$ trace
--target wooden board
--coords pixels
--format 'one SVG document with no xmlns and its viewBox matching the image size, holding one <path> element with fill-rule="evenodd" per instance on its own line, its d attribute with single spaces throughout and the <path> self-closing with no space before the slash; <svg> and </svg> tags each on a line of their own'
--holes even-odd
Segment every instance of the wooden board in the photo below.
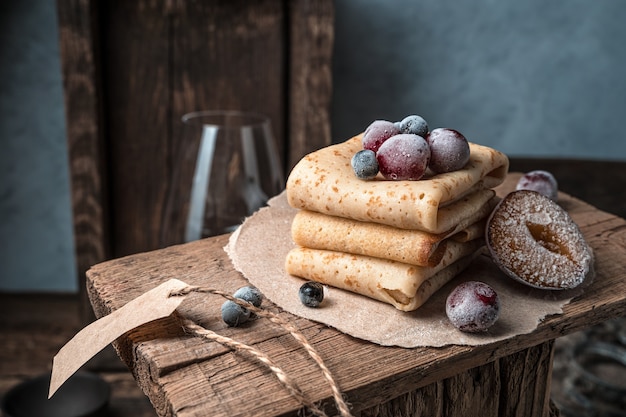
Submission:
<svg viewBox="0 0 626 417">
<path fill-rule="evenodd" d="M 84 273 L 91 265 L 113 258 L 155 249 L 182 241 L 176 233 L 163 234 L 165 209 L 175 156 L 182 139 L 181 115 L 199 110 L 239 110 L 260 112 L 269 115 L 284 170 L 288 171 L 304 154 L 330 143 L 331 58 L 332 54 L 334 6 L 332 0 L 272 0 L 246 1 L 216 0 L 197 2 L 169 0 L 104 1 L 100 0 L 61 0 L 57 2 L 71 180 L 77 271 L 81 293 L 84 289 Z M 92 318 L 89 310 L 85 321 Z"/>
<path fill-rule="evenodd" d="M 596 253 L 596 278 L 584 295 L 564 307 L 564 314 L 548 317 L 533 333 L 478 347 L 452 346 L 438 349 L 426 348 L 409 349 L 384 347 L 355 339 L 330 328 L 278 311 L 280 315 L 291 320 L 300 328 L 326 361 L 356 414 L 371 415 L 375 409 L 393 410 L 403 398 L 415 405 L 402 405 L 412 411 L 424 396 L 437 395 L 431 410 L 439 410 L 436 415 L 468 415 L 469 410 L 482 410 L 488 415 L 498 415 L 499 410 L 511 410 L 510 415 L 548 415 L 552 350 L 552 339 L 624 314 L 626 309 L 626 221 L 574 198 L 569 210 Z M 297 415 L 300 406 L 282 387 L 268 370 L 257 363 L 218 344 L 204 341 L 184 334 L 175 317 L 145 326 L 122 337 L 114 344 L 120 356 L 132 370 L 142 388 L 150 398 L 161 416 L 184 415 Z M 227 235 L 135 255 L 99 264 L 88 271 L 89 291 L 97 316 L 106 315 L 147 290 L 170 278 L 177 278 L 194 285 L 211 286 L 232 292 L 247 282 L 233 268 L 223 249 Z M 318 369 L 301 348 L 283 329 L 261 319 L 239 329 L 225 328 L 219 316 L 219 307 L 223 300 L 216 296 L 193 294 L 179 308 L 179 313 L 210 329 L 261 349 L 275 359 L 297 382 L 307 396 L 332 408 L 331 391 Z M 497 400 L 487 401 L 484 394 L 489 386 L 498 387 Z M 464 393 L 471 386 L 475 387 L 473 393 Z"/>
</svg>

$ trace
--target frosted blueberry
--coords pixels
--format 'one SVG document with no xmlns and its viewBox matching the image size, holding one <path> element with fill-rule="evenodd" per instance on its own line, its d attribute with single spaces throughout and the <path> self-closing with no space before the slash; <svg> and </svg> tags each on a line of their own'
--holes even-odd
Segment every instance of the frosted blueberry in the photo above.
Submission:
<svg viewBox="0 0 626 417">
<path fill-rule="evenodd" d="M 424 118 L 418 115 L 409 115 L 399 122 L 399 126 L 401 133 L 406 133 L 415 134 L 424 138 L 427 136 L 429 129 L 428 125 Z"/>
<path fill-rule="evenodd" d="M 324 289 L 322 284 L 312 281 L 310 281 L 305 283 L 300 287 L 299 292 L 299 297 L 301 301 L 305 306 L 310 307 L 318 307 L 324 299 Z"/>
<path fill-rule="evenodd" d="M 373 179 L 378 174 L 379 168 L 378 162 L 376 157 L 376 153 L 371 150 L 365 149 L 361 150 L 354 154 L 351 160 L 351 165 L 356 176 L 360 179 L 366 180 Z"/>
<path fill-rule="evenodd" d="M 233 295 L 234 297 L 248 302 L 252 304 L 253 306 L 258 307 L 261 305 L 263 299 L 263 295 L 257 288 L 250 286 L 246 286 L 238 289 Z"/>
<path fill-rule="evenodd" d="M 234 302 L 227 299 L 222 305 L 221 310 L 222 319 L 228 326 L 232 327 L 236 327 L 241 324 L 245 323 L 250 317 L 250 311 Z"/>
</svg>

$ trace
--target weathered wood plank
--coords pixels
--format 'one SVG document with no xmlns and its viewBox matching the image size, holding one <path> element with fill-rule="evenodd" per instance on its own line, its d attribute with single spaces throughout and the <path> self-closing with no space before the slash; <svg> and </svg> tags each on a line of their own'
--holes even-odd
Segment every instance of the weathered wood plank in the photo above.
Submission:
<svg viewBox="0 0 626 417">
<path fill-rule="evenodd" d="M 358 417 L 403 417 L 407 416 L 422 417 L 438 417 L 443 416 L 444 402 L 441 401 L 444 389 L 445 381 L 439 381 L 412 392 L 407 393 L 383 403 L 362 411 Z"/>
<path fill-rule="evenodd" d="M 170 68 L 171 107 L 167 115 L 171 139 L 168 145 L 170 171 L 177 170 L 178 177 L 192 182 L 195 159 L 194 155 L 186 154 L 181 149 L 194 149 L 188 145 L 196 143 L 200 138 L 189 136 L 181 120 L 182 115 L 190 112 L 209 110 L 246 111 L 268 115 L 283 169 L 285 164 L 287 111 L 286 95 L 289 87 L 286 75 L 286 52 L 285 25 L 286 18 L 283 3 L 275 0 L 265 0 L 256 2 L 234 1 L 177 2 L 171 13 Z M 162 232 L 164 246 L 182 242 L 185 218 L 177 213 L 184 212 L 186 202 L 178 198 L 178 194 L 174 193 L 175 200 L 169 201 L 176 210 L 175 216 L 168 215 L 167 223 L 163 222 L 155 229 Z M 173 192 L 182 184 L 169 184 Z"/>
<path fill-rule="evenodd" d="M 106 156 L 104 151 L 103 134 L 104 120 L 100 101 L 102 97 L 101 75 L 99 68 L 99 50 L 96 45 L 99 29 L 98 22 L 94 19 L 96 2 L 91 0 L 58 0 L 57 5 L 65 108 L 73 219 L 73 226 L 77 277 L 79 281 L 79 291 L 83 300 L 81 313 L 85 324 L 93 319 L 93 313 L 88 305 L 85 289 L 85 273 L 88 268 L 95 264 L 111 258 L 110 236 L 108 218 L 106 170 Z"/>
<path fill-rule="evenodd" d="M 451 416 L 474 415 L 478 413 L 482 416 L 499 416 L 499 394 L 501 391 L 501 384 L 499 376 L 499 361 L 493 361 L 493 362 L 461 372 L 450 378 L 444 380 L 444 393 L 439 399 L 443 404 L 443 411 L 442 416 Z"/>
<path fill-rule="evenodd" d="M 500 394 L 500 406 L 497 415 L 516 416 L 548 416 L 550 408 L 549 402 L 551 381 L 552 361 L 554 349 L 554 341 L 549 341 L 532 348 L 517 352 L 501 359 L 500 372 L 501 380 L 504 386 Z"/>
<path fill-rule="evenodd" d="M 334 38 L 334 6 L 331 0 L 298 0 L 287 2 L 289 13 L 289 72 L 290 78 L 289 99 L 289 138 L 287 172 L 306 154 L 331 144 L 332 139 L 331 134 L 330 109 L 332 94 L 332 54 Z"/>
<path fill-rule="evenodd" d="M 285 97 L 288 86 L 286 82 L 286 46 L 285 31 L 286 17 L 282 2 L 271 0 L 248 2 L 244 0 L 229 1 L 225 0 L 214 0 L 205 2 L 178 2 L 172 17 L 172 102 L 171 116 L 174 124 L 186 112 L 202 110 L 239 110 L 263 113 L 270 117 L 279 150 L 285 152 Z"/>
<path fill-rule="evenodd" d="M 110 162 L 109 167 L 111 190 L 113 256 L 116 257 L 159 247 L 158 234 L 170 173 L 167 169 L 169 159 L 168 146 L 172 138 L 168 120 L 170 95 L 170 19 L 166 1 L 149 1 L 140 0 L 132 2 L 120 1 L 110 1 L 99 4 L 99 11 L 103 80 L 105 92 L 102 102 L 106 115 L 106 125 L 104 129 Z"/>
<path fill-rule="evenodd" d="M 182 140 L 181 116 L 189 111 L 222 109 L 260 112 L 269 116 L 284 168 L 288 168 L 289 135 L 296 137 L 310 149 L 329 143 L 330 59 L 332 48 L 332 0 L 285 2 L 276 0 L 184 2 L 167 0 L 126 2 L 122 1 L 72 0 L 59 2 L 59 16 L 68 112 L 68 128 L 77 220 L 77 251 L 81 270 L 103 260 L 149 250 L 175 243 L 161 239 L 165 203 L 176 152 Z"/>
</svg>

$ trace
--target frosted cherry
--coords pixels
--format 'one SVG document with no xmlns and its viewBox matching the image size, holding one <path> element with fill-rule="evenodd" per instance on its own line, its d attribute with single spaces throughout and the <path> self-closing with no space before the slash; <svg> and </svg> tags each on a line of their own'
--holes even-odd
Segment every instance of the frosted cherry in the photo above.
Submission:
<svg viewBox="0 0 626 417">
<path fill-rule="evenodd" d="M 485 331 L 489 329 L 498 319 L 500 310 L 500 302 L 497 293 L 488 285 L 479 281 L 468 281 L 458 285 L 448 296 L 446 302 L 446 313 L 451 323 L 461 331 L 473 333 Z"/>
</svg>

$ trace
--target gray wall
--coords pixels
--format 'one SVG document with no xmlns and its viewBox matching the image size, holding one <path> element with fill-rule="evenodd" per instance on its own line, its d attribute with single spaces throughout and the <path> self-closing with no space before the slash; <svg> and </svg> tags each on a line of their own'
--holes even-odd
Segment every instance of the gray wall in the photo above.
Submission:
<svg viewBox="0 0 626 417">
<path fill-rule="evenodd" d="M 469 2 L 446 0 L 336 0 L 336 41 L 334 63 L 333 135 L 337 142 L 363 130 L 374 119 L 396 120 L 413 113 L 424 115 L 432 127 L 455 127 L 473 141 L 493 146 L 511 155 L 535 155 L 626 160 L 626 148 L 621 125 L 626 108 L 626 24 L 626 2 L 619 0 L 529 0 L 524 2 L 481 0 Z M 73 263 L 69 186 L 56 18 L 53 0 L 0 1 L 0 283 L 0 290 L 75 291 L 77 286 Z"/>
<path fill-rule="evenodd" d="M 49 0 L 0 1 L 0 290 L 77 291 L 74 267 L 71 215 L 62 87 L 56 20 L 55 1 Z"/>
<path fill-rule="evenodd" d="M 618 0 L 537 0 L 515 1 L 482 0 L 466 1 L 442 0 L 362 0 L 358 1 L 338 0 L 336 7 L 337 14 L 333 112 L 334 138 L 342 139 L 356 133 L 376 118 L 398 119 L 413 112 L 424 116 L 431 127 L 453 127 L 461 131 L 471 140 L 495 147 L 511 155 L 542 155 L 590 158 L 626 159 L 626 141 L 622 136 L 626 97 L 626 2 Z"/>
</svg>

